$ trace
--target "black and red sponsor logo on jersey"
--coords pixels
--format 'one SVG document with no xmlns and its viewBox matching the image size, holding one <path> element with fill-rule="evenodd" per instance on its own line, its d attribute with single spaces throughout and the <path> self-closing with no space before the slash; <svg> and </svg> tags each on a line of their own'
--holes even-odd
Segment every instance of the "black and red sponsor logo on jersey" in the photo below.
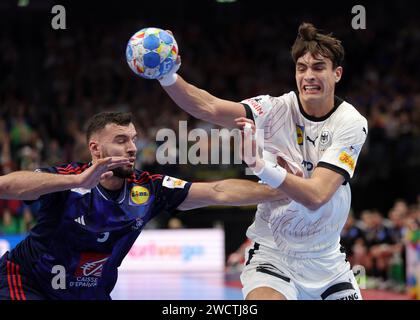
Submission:
<svg viewBox="0 0 420 320">
<path fill-rule="evenodd" d="M 251 107 L 257 112 L 258 116 L 262 116 L 264 114 L 263 109 L 263 105 L 259 102 L 263 99 L 259 98 L 254 98 L 256 99 L 248 99 L 244 101 L 250 105 L 250 107 Z"/>
</svg>

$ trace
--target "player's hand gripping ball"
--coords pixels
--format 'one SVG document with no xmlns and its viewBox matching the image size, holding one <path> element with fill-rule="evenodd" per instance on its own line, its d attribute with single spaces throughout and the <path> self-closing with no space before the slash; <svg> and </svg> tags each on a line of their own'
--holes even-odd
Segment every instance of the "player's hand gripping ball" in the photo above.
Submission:
<svg viewBox="0 0 420 320">
<path fill-rule="evenodd" d="M 144 28 L 134 34 L 128 42 L 126 50 L 126 57 L 129 67 L 138 75 L 147 79 L 157 79 L 162 77 L 168 73 L 173 67 L 175 65 L 178 54 L 178 47 L 175 39 L 171 34 L 164 30 L 157 28 L 150 27 L 148 28 Z"/>
</svg>

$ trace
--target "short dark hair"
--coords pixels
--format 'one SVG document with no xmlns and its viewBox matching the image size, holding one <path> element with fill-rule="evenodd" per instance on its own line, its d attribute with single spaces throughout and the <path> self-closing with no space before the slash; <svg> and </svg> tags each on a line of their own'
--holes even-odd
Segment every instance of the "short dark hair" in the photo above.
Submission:
<svg viewBox="0 0 420 320">
<path fill-rule="evenodd" d="M 93 133 L 97 132 L 105 128 L 106 125 L 112 123 L 122 126 L 127 126 L 134 121 L 131 113 L 127 112 L 102 112 L 97 114 L 96 114 L 89 119 L 87 123 L 86 136 L 87 142 L 88 142 Z"/>
<path fill-rule="evenodd" d="M 291 54 L 295 64 L 299 58 L 309 52 L 314 56 L 318 54 L 331 60 L 334 69 L 342 65 L 345 53 L 341 41 L 332 36 L 332 34 L 325 34 L 320 32 L 313 24 L 304 22 L 299 26 L 298 35 L 291 49 Z"/>
</svg>

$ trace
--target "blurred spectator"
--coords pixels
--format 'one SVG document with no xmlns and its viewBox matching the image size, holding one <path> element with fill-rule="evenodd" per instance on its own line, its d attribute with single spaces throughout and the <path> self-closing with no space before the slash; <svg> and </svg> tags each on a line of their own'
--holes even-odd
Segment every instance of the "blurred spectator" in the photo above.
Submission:
<svg viewBox="0 0 420 320">
<path fill-rule="evenodd" d="M 33 223 L 33 219 L 32 212 L 28 208 L 22 201 L 16 200 L 0 200 L 0 234 L 10 235 L 17 234 L 23 234 L 27 232 L 32 227 Z"/>
<path fill-rule="evenodd" d="M 167 224 L 167 228 L 170 229 L 180 229 L 185 228 L 184 224 L 183 224 L 182 220 L 176 217 L 171 217 L 168 222 Z"/>
<path fill-rule="evenodd" d="M 232 253 L 228 256 L 226 264 L 227 272 L 240 272 L 242 269 L 245 263 L 245 257 L 246 249 L 252 244 L 251 240 L 247 238 L 240 246 L 236 251 Z"/>
<path fill-rule="evenodd" d="M 405 200 L 401 199 L 396 199 L 394 206 L 390 210 L 388 214 L 389 221 L 391 222 L 390 229 L 390 234 L 393 243 L 401 243 L 402 239 L 404 239 L 405 223 L 409 210 L 408 206 Z"/>
<path fill-rule="evenodd" d="M 370 271 L 373 276 L 385 280 L 388 278 L 388 266 L 389 260 L 392 256 L 392 251 L 390 246 L 393 242 L 388 222 L 385 220 L 380 212 L 375 210 L 365 212 L 365 226 L 366 244 L 369 251 L 369 256 L 371 260 L 372 269 L 367 271 Z"/>
<path fill-rule="evenodd" d="M 363 229 L 359 227 L 356 221 L 352 212 L 350 212 L 347 220 L 345 224 L 341 233 L 341 244 L 344 248 L 347 258 L 351 265 L 363 265 L 367 267 L 368 261 L 366 261 L 367 251 L 365 235 Z"/>
<path fill-rule="evenodd" d="M 20 220 L 13 216 L 10 211 L 10 210 L 5 209 L 2 214 L 2 218 L 0 224 L 0 234 L 7 235 L 11 235 L 20 234 L 20 226 L 19 224 Z"/>
</svg>

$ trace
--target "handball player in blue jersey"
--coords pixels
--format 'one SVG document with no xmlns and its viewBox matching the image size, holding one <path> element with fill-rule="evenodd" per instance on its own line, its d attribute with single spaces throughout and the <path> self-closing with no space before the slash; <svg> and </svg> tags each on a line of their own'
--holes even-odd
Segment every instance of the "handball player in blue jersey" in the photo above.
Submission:
<svg viewBox="0 0 420 320">
<path fill-rule="evenodd" d="M 92 159 L 90 163 L 72 163 L 29 171 L 18 171 L 0 177 L 0 199 L 18 199 L 39 205 L 37 223 L 22 242 L 0 258 L 0 300 L 65 299 L 109 299 L 117 279 L 119 266 L 148 221 L 159 214 L 220 204 L 231 205 L 245 205 L 286 198 L 282 192 L 252 181 L 232 179 L 206 183 L 191 183 L 172 177 L 149 173 L 134 168 L 137 149 L 135 144 L 137 135 L 130 113 L 104 112 L 91 117 L 87 129 L 87 140 Z M 56 277 L 62 271 L 65 275 L 65 283 L 58 284 Z"/>
</svg>

